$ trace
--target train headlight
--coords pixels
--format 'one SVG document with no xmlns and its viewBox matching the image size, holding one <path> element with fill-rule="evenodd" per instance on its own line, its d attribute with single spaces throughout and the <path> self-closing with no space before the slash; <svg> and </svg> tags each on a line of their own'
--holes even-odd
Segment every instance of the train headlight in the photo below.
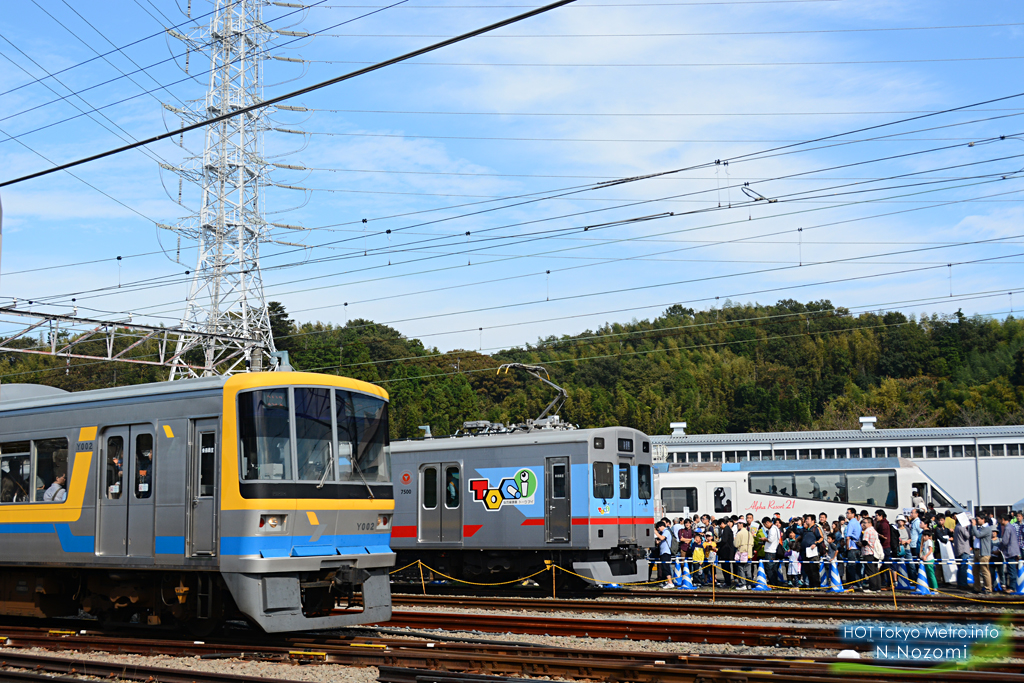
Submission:
<svg viewBox="0 0 1024 683">
<path fill-rule="evenodd" d="M 377 529 L 385 529 L 389 528 L 391 521 L 391 515 L 386 514 L 378 515 L 377 525 Z"/>
<path fill-rule="evenodd" d="M 269 532 L 280 532 L 284 530 L 286 515 L 270 514 L 265 514 L 260 516 L 259 526 L 261 530 Z"/>
</svg>

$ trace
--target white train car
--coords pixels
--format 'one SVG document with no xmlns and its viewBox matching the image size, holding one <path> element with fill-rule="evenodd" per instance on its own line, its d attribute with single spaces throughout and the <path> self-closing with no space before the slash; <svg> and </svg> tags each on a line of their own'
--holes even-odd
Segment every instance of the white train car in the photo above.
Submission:
<svg viewBox="0 0 1024 683">
<path fill-rule="evenodd" d="M 893 457 L 866 460 L 764 461 L 683 464 L 661 463 L 655 465 L 655 514 L 672 518 L 683 515 L 708 514 L 718 517 L 751 513 L 758 519 L 779 512 L 784 519 L 805 514 L 827 513 L 829 519 L 835 519 L 851 507 L 870 510 L 883 509 L 890 520 L 900 513 L 907 514 L 912 506 L 912 490 L 916 490 L 939 511 L 960 511 L 962 507 L 909 459 Z"/>
</svg>

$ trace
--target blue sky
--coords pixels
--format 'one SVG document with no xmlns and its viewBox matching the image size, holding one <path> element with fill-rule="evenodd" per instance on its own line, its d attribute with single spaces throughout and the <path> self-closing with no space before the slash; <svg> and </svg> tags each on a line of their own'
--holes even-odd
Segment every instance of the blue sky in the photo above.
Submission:
<svg viewBox="0 0 1024 683">
<path fill-rule="evenodd" d="M 582 1 L 494 33 L 294 100 L 309 112 L 277 112 L 274 126 L 308 134 L 268 133 L 265 152 L 272 162 L 316 170 L 273 169 L 273 181 L 316 191 L 270 187 L 264 195 L 268 219 L 304 230 L 276 229 L 262 251 L 267 298 L 283 302 L 296 319 L 340 323 L 357 316 L 383 322 L 439 348 L 493 350 L 657 314 L 674 302 L 700 309 L 735 302 L 822 299 L 854 309 L 1003 315 L 1024 305 L 1023 272 L 1024 97 L 1000 100 L 1024 91 L 1024 17 L 1017 3 L 797 1 L 643 2 Z M 8 4 L 0 21 L 0 176 L 7 179 L 58 163 L 124 143 L 88 116 L 61 122 L 97 105 L 127 136 L 148 137 L 178 123 L 162 106 L 203 97 L 208 59 L 191 53 L 189 78 L 180 70 L 182 45 L 162 31 L 186 20 L 173 1 L 151 0 L 74 3 L 40 0 Z M 181 151 L 169 141 L 76 168 L 0 190 L 5 214 L 0 301 L 46 299 L 48 311 L 123 318 L 174 325 L 181 314 L 196 250 L 156 223 L 173 224 L 188 211 L 177 204 L 177 178 L 157 165 L 180 160 Z M 389 3 L 326 1 L 304 12 L 270 4 L 264 14 L 271 28 L 316 33 L 316 38 L 275 37 L 273 54 L 309 63 L 268 60 L 265 68 L 266 96 L 281 94 L 509 16 L 537 5 L 469 0 L 417 0 L 332 28 Z M 595 183 L 676 169 L 690 170 L 606 188 Z M 999 99 L 979 107 L 878 127 L 924 114 Z M 77 67 L 112 45 L 131 47 Z M 193 17 L 212 10 L 206 0 L 192 0 Z M 44 67 L 60 79 L 32 83 Z M 194 207 L 196 189 L 184 186 L 183 200 Z M 202 134 L 192 133 L 186 144 L 201 149 Z"/>
</svg>

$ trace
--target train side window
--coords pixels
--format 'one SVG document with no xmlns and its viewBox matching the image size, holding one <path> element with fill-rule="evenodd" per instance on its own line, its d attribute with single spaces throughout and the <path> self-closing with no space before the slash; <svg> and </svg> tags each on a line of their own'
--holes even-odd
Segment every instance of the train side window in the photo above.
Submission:
<svg viewBox="0 0 1024 683">
<path fill-rule="evenodd" d="M 593 443 L 595 449 L 605 449 L 605 441 L 603 437 L 595 437 Z"/>
<path fill-rule="evenodd" d="M 260 390 L 238 393 L 238 416 L 240 440 L 240 450 L 242 477 L 247 480 L 292 480 L 292 462 L 288 389 L 278 389 Z"/>
<path fill-rule="evenodd" d="M 437 489 L 438 477 L 437 468 L 433 467 L 424 468 L 423 475 L 423 488 L 422 503 L 424 508 L 431 510 L 437 508 Z"/>
<path fill-rule="evenodd" d="M 661 489 L 661 495 L 663 507 L 667 514 L 674 513 L 684 513 L 688 511 L 693 514 L 698 508 L 698 493 L 696 488 L 692 487 L 685 487 L 681 488 L 665 488 Z"/>
<path fill-rule="evenodd" d="M 621 463 L 619 466 L 619 499 L 627 499 L 631 498 L 631 491 L 630 468 L 629 464 Z"/>
<path fill-rule="evenodd" d="M 26 502 L 30 500 L 30 488 L 29 484 L 31 480 L 30 441 L 12 442 L 0 443 L 0 499 L 0 503 Z"/>
<path fill-rule="evenodd" d="M 459 508 L 460 492 L 460 476 L 458 467 L 447 467 L 445 471 L 445 507 L 450 509 Z"/>
<path fill-rule="evenodd" d="M 123 491 L 124 449 L 124 440 L 122 436 L 112 436 L 107 439 L 105 458 L 106 462 L 105 469 L 105 479 L 102 494 L 108 499 L 115 500 L 121 498 Z"/>
<path fill-rule="evenodd" d="M 733 499 L 731 487 L 726 486 L 716 487 L 714 491 L 714 512 L 719 513 L 732 512 L 732 501 Z"/>
<path fill-rule="evenodd" d="M 152 496 L 154 480 L 154 466 L 153 435 L 146 433 L 136 436 L 135 453 L 135 483 L 134 490 L 136 499 L 146 499 Z"/>
<path fill-rule="evenodd" d="M 794 475 L 795 494 L 797 498 L 835 502 L 846 502 L 846 486 L 845 477 L 842 473 L 834 472 L 816 472 L 814 473 L 798 473 Z"/>
<path fill-rule="evenodd" d="M 338 474 L 333 471 L 331 454 L 333 441 L 332 424 L 331 390 L 327 389 L 311 388 L 294 388 L 296 448 L 298 468 L 298 479 L 305 481 L 334 481 Z"/>
<path fill-rule="evenodd" d="M 609 499 L 614 497 L 614 471 L 613 464 L 609 462 L 595 462 L 593 466 L 594 478 L 594 483 L 593 490 L 595 498 Z"/>
<path fill-rule="evenodd" d="M 771 495 L 789 497 L 794 497 L 794 483 L 792 474 L 777 474 L 773 473 L 757 474 L 749 474 L 748 482 L 749 492 L 767 495 Z"/>
<path fill-rule="evenodd" d="M 566 481 L 566 465 L 562 464 L 556 464 L 552 466 L 552 498 L 561 499 L 565 499 L 567 490 Z"/>
<path fill-rule="evenodd" d="M 35 501 L 44 502 L 62 502 L 66 499 L 68 491 L 68 440 L 63 438 L 33 441 L 34 459 Z"/>
<path fill-rule="evenodd" d="M 651 465 L 638 465 L 637 471 L 638 475 L 638 497 L 643 500 L 649 500 L 652 496 L 652 488 L 651 484 L 652 480 L 651 469 Z"/>
<path fill-rule="evenodd" d="M 202 432 L 200 436 L 199 488 L 199 497 L 214 497 L 215 484 L 216 436 L 215 432 Z"/>
<path fill-rule="evenodd" d="M 895 471 L 889 470 L 870 470 L 857 472 L 847 472 L 846 476 L 848 492 L 848 504 L 896 508 L 897 502 L 897 488 Z"/>
</svg>

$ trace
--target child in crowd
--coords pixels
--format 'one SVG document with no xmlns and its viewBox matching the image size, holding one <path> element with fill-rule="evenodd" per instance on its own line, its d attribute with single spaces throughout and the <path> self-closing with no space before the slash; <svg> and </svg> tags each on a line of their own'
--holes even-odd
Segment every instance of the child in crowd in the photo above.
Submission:
<svg viewBox="0 0 1024 683">
<path fill-rule="evenodd" d="M 717 559 L 717 544 L 711 531 L 705 533 L 703 545 L 704 557 L 705 555 L 703 575 L 704 574 L 704 585 L 713 585 L 715 581 L 715 569 L 714 564 Z"/>
<path fill-rule="evenodd" d="M 799 587 L 801 584 L 801 564 L 800 559 L 801 543 L 796 537 L 795 533 L 791 532 L 791 539 L 786 554 L 788 562 L 788 585 L 792 587 Z"/>
<path fill-rule="evenodd" d="M 921 539 L 920 559 L 924 565 L 927 577 L 928 583 L 931 589 L 938 590 L 937 582 L 934 567 L 934 563 L 935 557 L 931 531 L 926 530 L 922 532 Z"/>
</svg>

